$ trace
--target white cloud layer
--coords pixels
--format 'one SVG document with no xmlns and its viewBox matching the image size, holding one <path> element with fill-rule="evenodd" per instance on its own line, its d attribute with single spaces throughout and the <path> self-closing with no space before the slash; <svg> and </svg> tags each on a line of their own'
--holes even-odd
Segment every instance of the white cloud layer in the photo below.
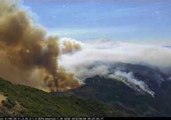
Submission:
<svg viewBox="0 0 171 120">
<path fill-rule="evenodd" d="M 140 92 L 142 91 L 148 93 L 153 96 L 154 92 L 142 81 L 134 78 L 133 73 L 127 73 L 119 71 L 119 70 L 112 73 L 109 72 L 109 66 L 105 65 L 97 65 L 94 67 L 90 69 L 90 67 L 98 62 L 107 63 L 111 63 L 120 62 L 136 64 L 144 64 L 153 66 L 158 67 L 163 69 L 166 68 L 171 67 L 171 50 L 170 48 L 157 45 L 150 45 L 138 44 L 122 42 L 107 41 L 103 40 L 104 41 L 91 41 L 83 43 L 78 42 L 76 43 L 80 43 L 81 48 L 79 51 L 73 52 L 69 54 L 63 54 L 60 56 L 59 63 L 61 65 L 68 71 L 74 73 L 75 76 L 82 81 L 83 80 L 89 77 L 94 77 L 92 76 L 98 75 L 110 78 L 119 80 L 123 82 L 130 87 Z M 69 38 L 65 38 L 65 40 L 69 41 L 70 39 Z M 77 41 L 72 39 L 71 41 L 72 41 L 76 42 Z"/>
<path fill-rule="evenodd" d="M 83 43 L 77 42 L 81 44 L 82 48 L 81 50 L 71 54 L 65 54 L 61 55 L 61 57 L 59 61 L 65 68 L 70 69 L 80 65 L 87 65 L 93 63 L 97 61 L 106 62 L 119 62 L 143 64 L 147 64 L 155 66 L 164 68 L 165 67 L 171 66 L 171 49 L 166 47 L 155 45 L 151 45 L 137 44 L 120 42 L 108 41 L 95 41 L 97 42 L 91 41 L 93 42 Z"/>
</svg>

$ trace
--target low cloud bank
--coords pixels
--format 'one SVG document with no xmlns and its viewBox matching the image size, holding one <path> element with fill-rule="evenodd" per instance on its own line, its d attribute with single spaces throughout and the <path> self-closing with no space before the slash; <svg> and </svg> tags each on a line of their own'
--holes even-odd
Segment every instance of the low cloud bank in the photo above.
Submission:
<svg viewBox="0 0 171 120">
<path fill-rule="evenodd" d="M 74 52 L 67 54 L 64 53 L 60 55 L 59 60 L 59 64 L 63 66 L 66 70 L 67 71 L 73 73 L 79 80 L 83 82 L 86 78 L 92 77 L 96 75 L 108 77 L 108 78 L 120 80 L 130 87 L 134 88 L 135 89 L 140 92 L 142 91 L 147 93 L 153 96 L 154 92 L 141 80 L 139 80 L 135 79 L 133 73 L 129 73 L 118 71 L 117 70 L 113 73 L 110 73 L 109 69 L 111 64 L 119 62 L 135 64 L 140 64 L 159 68 L 162 70 L 164 70 L 170 67 L 171 67 L 171 48 L 155 45 L 150 45 L 136 44 L 123 42 L 107 41 L 93 41 L 81 43 L 79 41 L 81 48 L 78 50 Z M 99 64 L 100 62 L 103 63 L 108 63 L 106 64 Z M 69 42 L 69 37 L 68 40 Z"/>
<path fill-rule="evenodd" d="M 107 41 L 97 41 L 93 42 L 89 42 L 81 43 L 81 47 L 82 46 L 80 50 L 74 53 L 70 54 L 62 54 L 59 60 L 60 64 L 64 66 L 69 69 L 77 66 L 84 65 L 82 66 L 87 65 L 93 63 L 95 63 L 97 61 L 108 62 L 106 63 L 115 62 L 121 62 L 137 64 L 141 64 L 155 66 L 161 68 L 167 68 L 171 66 L 171 49 L 167 47 L 151 45 L 136 44 L 123 42 Z"/>
</svg>

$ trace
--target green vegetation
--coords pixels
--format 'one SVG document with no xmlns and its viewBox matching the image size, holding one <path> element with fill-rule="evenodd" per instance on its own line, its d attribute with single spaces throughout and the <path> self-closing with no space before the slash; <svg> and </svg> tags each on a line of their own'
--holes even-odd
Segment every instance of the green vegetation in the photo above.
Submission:
<svg viewBox="0 0 171 120">
<path fill-rule="evenodd" d="M 25 86 L 19 85 L 15 85 L 9 82 L 2 79 L 0 79 L 0 93 L 7 97 L 6 100 L 1 101 L 0 110 L 0 116 L 23 116 L 40 117 L 38 116 L 45 117 L 58 117 L 60 116 L 65 117 L 74 116 L 72 117 L 91 116 L 125 116 L 125 113 L 116 109 L 112 108 L 105 104 L 101 102 L 80 97 L 65 95 L 52 95 L 54 94 L 44 92 L 40 90 Z"/>
</svg>

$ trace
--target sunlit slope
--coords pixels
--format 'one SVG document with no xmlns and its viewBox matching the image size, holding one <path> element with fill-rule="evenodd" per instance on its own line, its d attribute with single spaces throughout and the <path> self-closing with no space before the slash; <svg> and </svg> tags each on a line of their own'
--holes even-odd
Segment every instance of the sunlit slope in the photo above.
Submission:
<svg viewBox="0 0 171 120">
<path fill-rule="evenodd" d="M 80 116 L 130 116 L 124 112 L 123 112 L 118 109 L 111 108 L 103 103 L 100 102 L 95 100 L 91 100 L 79 97 L 69 95 L 61 94 L 57 96 L 55 96 L 52 94 L 41 91 L 30 87 L 19 85 L 14 85 L 2 79 L 0 79 L 0 93 L 2 100 L 1 98 L 0 111 L 0 116 L 30 116 L 35 117 L 39 116 L 43 117 L 49 117 L 54 116 L 52 117 L 65 116 L 63 117 L 75 116 L 79 117 Z"/>
</svg>

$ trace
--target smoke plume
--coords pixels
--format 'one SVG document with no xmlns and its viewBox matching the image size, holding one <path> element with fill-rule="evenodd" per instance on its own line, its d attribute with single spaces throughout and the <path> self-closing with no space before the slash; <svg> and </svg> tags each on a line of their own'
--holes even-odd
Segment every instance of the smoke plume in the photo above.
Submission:
<svg viewBox="0 0 171 120">
<path fill-rule="evenodd" d="M 140 92 L 145 92 L 149 94 L 154 97 L 154 95 L 155 93 L 151 90 L 149 88 L 147 84 L 146 84 L 141 80 L 139 80 L 135 79 L 133 73 L 131 72 L 128 73 L 124 72 L 117 70 L 119 71 L 115 71 L 115 73 L 111 74 L 110 74 L 106 77 L 113 79 L 118 80 L 124 83 L 130 87 Z"/>
<path fill-rule="evenodd" d="M 120 62 L 136 64 L 143 64 L 151 66 L 155 66 L 164 70 L 169 67 L 171 67 L 171 49 L 167 47 L 158 46 L 154 45 L 143 45 L 127 43 L 108 41 L 99 41 L 85 42 L 85 43 L 68 38 L 63 38 L 60 40 L 55 36 L 48 36 L 45 29 L 41 26 L 37 24 L 33 21 L 29 15 L 27 10 L 25 10 L 19 6 L 19 0 L 1 0 L 0 9 L 0 76 L 16 84 L 21 84 L 34 87 L 46 91 L 63 91 L 74 88 L 78 87 L 82 83 L 85 78 L 91 77 L 95 75 L 107 76 L 114 79 L 119 76 L 121 76 L 128 79 L 127 80 L 119 79 L 134 88 L 148 93 L 152 95 L 155 94 L 148 87 L 146 84 L 141 81 L 136 80 L 131 73 L 125 73 L 117 72 L 109 75 L 108 66 L 104 65 L 100 65 L 91 69 L 89 67 L 93 65 L 97 62 L 109 63 Z"/>
<path fill-rule="evenodd" d="M 48 91 L 56 91 L 63 90 L 74 87 L 78 87 L 79 83 L 75 79 L 73 75 L 65 72 L 65 71 L 62 67 L 58 65 L 57 60 L 60 52 L 58 38 L 53 36 L 47 36 L 45 29 L 33 22 L 31 18 L 26 11 L 19 7 L 19 1 L 1 0 L 0 9 L 0 57 L 1 55 L 0 64 L 0 76 L 14 83 L 18 84 L 22 84 L 35 87 L 41 89 Z M 71 48 L 70 44 L 64 43 Z"/>
<path fill-rule="evenodd" d="M 75 53 L 76 51 L 80 51 L 82 47 L 82 43 L 73 39 L 63 38 L 61 38 L 60 41 L 60 48 L 61 54 Z"/>
</svg>

